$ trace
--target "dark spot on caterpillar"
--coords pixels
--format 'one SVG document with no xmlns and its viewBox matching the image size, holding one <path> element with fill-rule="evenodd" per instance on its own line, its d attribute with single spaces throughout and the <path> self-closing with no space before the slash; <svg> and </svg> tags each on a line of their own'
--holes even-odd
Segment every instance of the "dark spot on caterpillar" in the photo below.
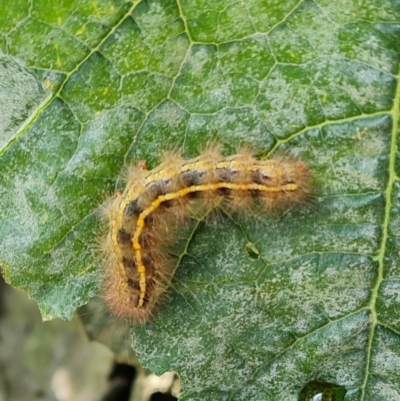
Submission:
<svg viewBox="0 0 400 401">
<path fill-rule="evenodd" d="M 230 196 L 232 192 L 231 189 L 227 188 L 219 188 L 218 190 L 217 188 L 217 193 L 221 196 Z"/>
<path fill-rule="evenodd" d="M 255 197 L 259 197 L 263 195 L 262 192 L 262 191 L 254 189 L 250 190 L 249 191 L 250 195 Z"/>
<path fill-rule="evenodd" d="M 146 292 L 145 296 L 143 300 L 143 304 L 146 305 L 149 303 L 150 299 L 150 295 L 156 286 L 157 283 L 156 282 L 153 277 L 148 277 L 146 280 Z"/>
<path fill-rule="evenodd" d="M 198 199 L 202 197 L 202 192 L 200 191 L 193 191 L 195 192 L 191 192 L 187 194 L 188 199 Z"/>
<path fill-rule="evenodd" d="M 167 200 L 162 203 L 162 207 L 166 208 L 167 209 L 172 207 L 176 205 L 177 204 L 176 200 Z"/>
<path fill-rule="evenodd" d="M 133 259 L 129 259 L 125 257 L 124 256 L 122 260 L 124 267 L 131 269 L 136 269 L 136 264 L 134 260 Z"/>
<path fill-rule="evenodd" d="M 157 198 L 158 197 L 167 193 L 166 188 L 165 181 L 160 179 L 149 183 L 146 188 L 147 194 L 153 199 Z"/>
<path fill-rule="evenodd" d="M 148 290 L 153 290 L 155 288 L 156 284 L 155 280 L 151 277 L 147 278 L 146 282 L 146 286 Z"/>
<path fill-rule="evenodd" d="M 265 174 L 261 173 L 260 173 L 261 175 L 261 179 L 262 177 L 263 182 L 267 181 L 271 179 L 271 177 Z"/>
<path fill-rule="evenodd" d="M 154 224 L 155 220 L 154 216 L 150 215 L 146 216 L 144 220 L 146 225 L 146 226 L 150 226 Z"/>
<path fill-rule="evenodd" d="M 267 181 L 270 180 L 270 177 L 264 174 L 259 170 L 255 170 L 257 171 L 252 171 L 251 176 L 251 181 L 256 184 L 263 184 Z"/>
<path fill-rule="evenodd" d="M 143 306 L 145 306 L 149 303 L 150 297 L 148 292 L 147 291 L 143 299 Z"/>
<path fill-rule="evenodd" d="M 231 171 L 230 169 L 226 168 L 217 168 L 216 170 L 216 174 L 218 181 L 223 182 L 232 182 L 232 176 L 235 175 L 236 171 Z"/>
<path fill-rule="evenodd" d="M 128 278 L 128 283 L 129 287 L 130 287 L 135 290 L 139 290 L 140 289 L 139 282 L 136 280 L 135 280 Z"/>
<path fill-rule="evenodd" d="M 146 255 L 142 257 L 143 264 L 146 266 L 153 266 L 154 262 L 153 257 L 152 258 L 151 254 L 146 254 Z"/>
<path fill-rule="evenodd" d="M 204 175 L 204 172 L 194 171 L 186 170 L 188 171 L 184 171 L 180 174 L 180 178 L 182 183 L 185 187 L 195 186 L 201 184 L 201 179 Z"/>
<path fill-rule="evenodd" d="M 143 210 L 143 209 L 138 206 L 138 201 L 136 198 L 136 200 L 129 202 L 126 206 L 124 211 L 124 215 L 127 217 L 130 217 L 139 215 Z"/>
<path fill-rule="evenodd" d="M 173 181 L 170 179 L 165 179 L 164 181 L 164 185 L 167 186 Z"/>
<path fill-rule="evenodd" d="M 122 228 L 118 230 L 117 236 L 117 240 L 119 244 L 126 244 L 131 242 L 131 234 L 126 231 Z"/>
</svg>

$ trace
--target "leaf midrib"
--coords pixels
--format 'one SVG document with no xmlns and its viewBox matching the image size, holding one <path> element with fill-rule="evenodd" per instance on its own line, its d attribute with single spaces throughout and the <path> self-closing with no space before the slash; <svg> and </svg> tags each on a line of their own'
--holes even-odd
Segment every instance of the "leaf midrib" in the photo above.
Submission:
<svg viewBox="0 0 400 401">
<path fill-rule="evenodd" d="M 400 93 L 400 86 L 398 83 L 396 90 L 393 106 L 390 112 L 392 119 L 392 129 L 390 138 L 391 142 L 389 157 L 389 177 L 385 193 L 386 200 L 385 205 L 385 211 L 382 234 L 382 240 L 378 252 L 378 273 L 375 285 L 372 289 L 372 294 L 368 305 L 371 312 L 371 321 L 367 348 L 366 365 L 364 372 L 364 376 L 362 385 L 361 400 L 364 400 L 372 361 L 373 341 L 377 325 L 380 323 L 376 309 L 376 305 L 379 289 L 383 280 L 384 264 L 384 260 L 387 242 L 389 238 L 389 229 L 390 217 L 392 206 L 392 197 L 394 184 L 398 179 L 395 169 L 396 155 L 398 150 L 396 137 L 399 127 Z M 397 82 L 399 82 L 400 76 L 400 66 L 397 76 Z"/>
</svg>

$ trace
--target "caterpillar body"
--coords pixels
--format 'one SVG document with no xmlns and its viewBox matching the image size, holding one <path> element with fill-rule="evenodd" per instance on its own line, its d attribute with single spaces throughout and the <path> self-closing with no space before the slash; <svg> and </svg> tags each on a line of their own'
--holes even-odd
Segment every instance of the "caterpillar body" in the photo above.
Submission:
<svg viewBox="0 0 400 401">
<path fill-rule="evenodd" d="M 279 157 L 267 160 L 258 160 L 248 150 L 225 158 L 214 148 L 207 151 L 197 158 L 186 160 L 177 154 L 171 155 L 158 167 L 149 171 L 142 168 L 132 169 L 129 173 L 125 190 L 109 202 L 107 212 L 110 227 L 105 246 L 109 256 L 105 265 L 105 299 L 112 313 L 116 316 L 135 323 L 144 323 L 152 314 L 162 294 L 166 291 L 174 269 L 173 259 L 168 255 L 168 248 L 174 240 L 176 231 L 195 212 L 209 210 L 224 202 L 224 207 L 232 210 L 249 209 L 255 205 L 260 205 L 268 210 L 306 202 L 310 192 L 308 168 L 304 162 L 294 159 Z"/>
</svg>

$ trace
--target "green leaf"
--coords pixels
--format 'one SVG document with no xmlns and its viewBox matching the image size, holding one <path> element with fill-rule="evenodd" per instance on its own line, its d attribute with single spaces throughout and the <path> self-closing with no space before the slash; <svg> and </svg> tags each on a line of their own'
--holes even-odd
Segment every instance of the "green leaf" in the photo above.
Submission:
<svg viewBox="0 0 400 401">
<path fill-rule="evenodd" d="M 392 400 L 400 398 L 400 316 L 399 219 L 400 197 L 398 144 L 400 99 L 399 78 L 400 8 L 397 0 L 297 1 L 250 0 L 242 2 L 192 0 L 104 1 L 52 0 L 23 1 L 3 0 L 3 12 L 0 16 L 0 147 L 0 259 L 7 281 L 24 290 L 37 301 L 44 318 L 71 318 L 73 311 L 100 291 L 102 271 L 95 244 L 105 231 L 97 213 L 99 205 L 121 185 L 118 177 L 123 168 L 135 160 L 145 160 L 150 168 L 157 166 L 164 150 L 182 145 L 188 158 L 198 154 L 198 148 L 212 138 L 220 139 L 226 154 L 233 153 L 239 144 L 251 143 L 264 158 L 279 150 L 308 162 L 318 191 L 313 207 L 291 209 L 279 215 L 221 217 L 211 222 L 196 220 L 188 233 L 182 232 L 175 249 L 180 261 L 170 292 L 151 321 L 143 327 L 132 327 L 134 348 L 144 366 L 157 373 L 175 369 L 183 380 L 182 400 L 294 400 L 309 394 L 316 383 L 343 397 L 347 400 Z"/>
</svg>

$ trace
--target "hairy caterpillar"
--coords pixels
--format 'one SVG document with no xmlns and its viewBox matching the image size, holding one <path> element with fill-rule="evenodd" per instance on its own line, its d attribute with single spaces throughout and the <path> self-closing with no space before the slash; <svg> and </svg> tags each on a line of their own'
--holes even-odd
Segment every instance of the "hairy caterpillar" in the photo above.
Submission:
<svg viewBox="0 0 400 401">
<path fill-rule="evenodd" d="M 109 202 L 107 212 L 110 228 L 105 246 L 110 256 L 105 265 L 105 298 L 114 316 L 143 324 L 151 315 L 161 294 L 165 292 L 173 272 L 174 264 L 168 254 L 168 247 L 174 240 L 174 230 L 196 211 L 210 210 L 223 201 L 226 207 L 233 210 L 260 205 L 268 209 L 282 208 L 289 204 L 306 202 L 309 192 L 309 174 L 305 163 L 295 159 L 279 157 L 267 160 L 258 160 L 248 150 L 229 157 L 224 157 L 214 148 L 207 151 L 197 158 L 186 160 L 177 154 L 171 155 L 158 167 L 150 171 L 145 170 L 142 166 L 130 171 L 125 190 Z"/>
</svg>

